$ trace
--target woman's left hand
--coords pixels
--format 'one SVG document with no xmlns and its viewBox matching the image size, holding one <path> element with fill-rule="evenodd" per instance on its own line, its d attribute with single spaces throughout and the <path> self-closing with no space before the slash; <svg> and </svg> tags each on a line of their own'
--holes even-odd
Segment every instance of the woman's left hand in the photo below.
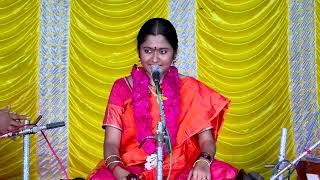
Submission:
<svg viewBox="0 0 320 180">
<path fill-rule="evenodd" d="M 209 168 L 208 163 L 205 162 L 205 159 L 204 161 L 200 161 L 196 162 L 195 166 L 192 169 L 189 174 L 188 179 L 189 180 L 211 180 L 211 176 L 210 167 Z"/>
</svg>

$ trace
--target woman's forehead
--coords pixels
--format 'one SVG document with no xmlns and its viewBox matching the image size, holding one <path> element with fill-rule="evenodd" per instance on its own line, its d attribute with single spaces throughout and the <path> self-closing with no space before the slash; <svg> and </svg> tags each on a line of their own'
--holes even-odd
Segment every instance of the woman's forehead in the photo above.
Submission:
<svg viewBox="0 0 320 180">
<path fill-rule="evenodd" d="M 171 46 L 170 44 L 164 36 L 159 34 L 160 35 L 147 35 L 144 42 L 143 42 L 141 47 L 145 47 L 158 48 L 170 48 Z"/>
</svg>

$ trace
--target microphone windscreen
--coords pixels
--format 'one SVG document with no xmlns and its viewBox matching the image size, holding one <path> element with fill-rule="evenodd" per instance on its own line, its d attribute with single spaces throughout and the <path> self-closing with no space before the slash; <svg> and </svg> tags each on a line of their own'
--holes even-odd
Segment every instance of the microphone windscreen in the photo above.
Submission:
<svg viewBox="0 0 320 180">
<path fill-rule="evenodd" d="M 154 83 L 160 83 L 160 78 L 162 74 L 163 70 L 158 66 L 152 66 L 151 70 L 152 76 Z"/>
</svg>

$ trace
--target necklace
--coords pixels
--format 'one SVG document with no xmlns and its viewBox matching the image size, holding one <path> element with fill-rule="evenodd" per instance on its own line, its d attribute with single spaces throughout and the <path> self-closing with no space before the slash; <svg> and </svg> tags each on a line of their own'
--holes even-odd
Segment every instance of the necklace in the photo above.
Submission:
<svg viewBox="0 0 320 180">
<path fill-rule="evenodd" d="M 157 97 L 158 95 L 156 92 L 156 87 L 151 85 L 148 86 L 149 90 L 153 96 Z M 168 99 L 167 97 L 162 94 L 159 95 L 161 95 L 161 99 L 164 101 Z M 158 98 L 157 100 L 158 105 L 159 103 Z"/>
<path fill-rule="evenodd" d="M 149 85 L 148 87 L 150 92 L 151 92 L 152 95 L 157 96 L 157 95 L 156 91 L 155 86 Z"/>
</svg>

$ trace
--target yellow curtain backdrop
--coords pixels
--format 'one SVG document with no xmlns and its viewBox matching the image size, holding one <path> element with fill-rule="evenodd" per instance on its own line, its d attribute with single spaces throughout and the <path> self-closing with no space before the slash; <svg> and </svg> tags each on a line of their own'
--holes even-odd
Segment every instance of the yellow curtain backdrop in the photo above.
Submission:
<svg viewBox="0 0 320 180">
<path fill-rule="evenodd" d="M 9 104 L 12 106 L 12 110 L 22 114 L 27 114 L 32 119 L 36 118 L 37 110 L 38 88 L 38 61 L 40 9 L 39 8 L 39 0 L 6 0 L 0 2 L 0 83 L 0 108 L 2 109 Z M 16 141 L 9 139 L 0 139 L 0 155 L 1 159 L 0 164 L 0 179 L 22 179 L 23 165 L 22 167 L 23 153 L 23 139 L 19 137 Z M 30 170 L 30 178 L 35 179 L 37 178 L 36 137 L 37 136 L 32 136 L 31 141 L 31 146 L 30 161 L 31 165 Z"/>
<path fill-rule="evenodd" d="M 198 78 L 231 99 L 231 107 L 224 124 L 217 145 L 217 158 L 225 160 L 238 168 L 242 168 L 248 171 L 256 171 L 261 173 L 265 178 L 269 178 L 271 174 L 263 165 L 277 163 L 280 136 L 282 127 L 289 128 L 289 134 L 287 144 L 287 159 L 294 158 L 292 128 L 290 108 L 288 60 L 288 3 L 282 0 L 258 1 L 217 1 L 197 0 L 196 26 Z"/>
<path fill-rule="evenodd" d="M 315 16 L 315 20 L 316 30 L 315 28 L 316 34 L 316 54 L 317 72 L 317 83 L 318 89 L 317 87 L 318 96 L 320 95 L 320 89 L 319 91 L 320 83 L 320 0 L 316 0 L 315 3 L 315 12 L 316 12 Z M 320 101 L 318 97 L 318 105 L 319 103 L 320 105 Z"/>
<path fill-rule="evenodd" d="M 108 97 L 113 81 L 118 78 L 129 74 L 133 64 L 138 62 L 138 57 L 136 51 L 136 36 L 139 29 L 146 20 L 153 17 L 162 17 L 166 18 L 168 15 L 168 1 L 150 1 L 146 0 L 120 1 L 83 1 L 71 0 L 70 26 L 69 67 L 69 112 L 69 169 L 70 177 L 86 177 L 88 173 L 92 170 L 103 157 L 103 142 L 104 132 L 101 126 Z"/>
</svg>

